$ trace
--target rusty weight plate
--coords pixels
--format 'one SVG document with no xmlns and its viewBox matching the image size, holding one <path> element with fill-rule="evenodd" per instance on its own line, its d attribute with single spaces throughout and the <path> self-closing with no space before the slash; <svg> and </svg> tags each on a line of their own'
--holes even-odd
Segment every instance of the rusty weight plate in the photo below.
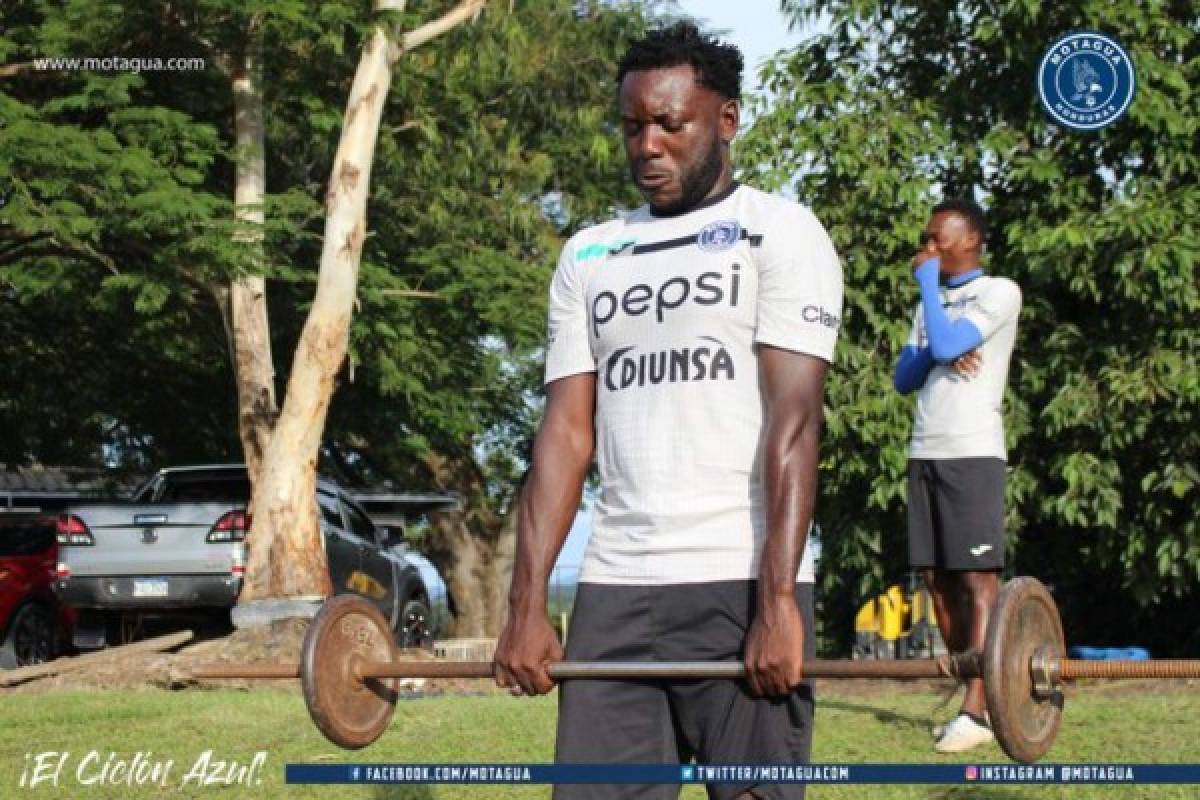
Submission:
<svg viewBox="0 0 1200 800">
<path fill-rule="evenodd" d="M 380 611 L 371 603 L 355 595 L 343 595 L 327 600 L 309 626 L 302 648 L 300 673 L 305 701 L 314 723 L 331 742 L 348 749 L 357 749 L 369 745 L 379 738 L 390 723 L 397 698 L 395 679 L 385 678 L 360 679 L 357 670 L 366 663 L 392 663 L 396 657 L 396 647 L 390 627 Z"/>
<path fill-rule="evenodd" d="M 1033 763 L 1044 755 L 1052 745 L 1061 722 L 1063 699 L 1062 691 L 1055 691 L 1041 700 L 1034 691 L 1031 659 L 1042 647 L 1047 655 L 1057 658 L 1065 657 L 1065 646 L 1060 614 L 1050 592 L 1035 578 L 1020 577 L 1007 582 L 1000 591 L 990 619 L 983 659 L 984 685 L 992 728 L 1001 747 L 1016 762 Z"/>
</svg>

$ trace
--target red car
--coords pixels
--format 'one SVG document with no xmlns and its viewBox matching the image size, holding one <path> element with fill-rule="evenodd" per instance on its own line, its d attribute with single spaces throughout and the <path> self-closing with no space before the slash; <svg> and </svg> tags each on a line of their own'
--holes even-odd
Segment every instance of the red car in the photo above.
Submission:
<svg viewBox="0 0 1200 800">
<path fill-rule="evenodd" d="M 58 556 L 57 533 L 58 521 L 56 517 L 44 514 L 0 513 L 0 668 L 11 668 L 49 661 L 61 651 L 61 644 L 68 641 L 73 612 L 60 603 L 53 589 L 57 574 Z"/>
</svg>

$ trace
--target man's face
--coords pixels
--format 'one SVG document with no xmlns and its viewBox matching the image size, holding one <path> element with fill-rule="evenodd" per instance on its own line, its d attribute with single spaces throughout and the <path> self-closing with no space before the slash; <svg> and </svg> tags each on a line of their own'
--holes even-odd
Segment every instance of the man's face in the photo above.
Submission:
<svg viewBox="0 0 1200 800">
<path fill-rule="evenodd" d="M 730 174 L 728 145 L 736 133 L 738 121 L 738 104 L 699 84 L 693 66 L 680 66 L 627 73 L 620 88 L 619 105 L 625 147 L 632 177 L 655 213 L 673 214 L 688 210 L 726 186 Z"/>
<path fill-rule="evenodd" d="M 946 211 L 933 214 L 921 236 L 921 246 L 913 261 L 914 267 L 919 265 L 930 258 L 936 257 L 940 259 L 940 272 L 945 275 L 954 275 L 974 269 L 978 262 L 979 238 L 962 215 L 952 211 Z"/>
</svg>

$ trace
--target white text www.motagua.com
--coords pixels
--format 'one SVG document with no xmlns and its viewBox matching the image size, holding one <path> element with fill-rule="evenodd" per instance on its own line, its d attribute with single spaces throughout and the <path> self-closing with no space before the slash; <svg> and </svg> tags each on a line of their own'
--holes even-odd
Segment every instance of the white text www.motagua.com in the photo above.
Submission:
<svg viewBox="0 0 1200 800">
<path fill-rule="evenodd" d="M 71 751 L 50 751 L 25 754 L 25 763 L 18 785 L 23 788 L 77 785 L 93 786 L 106 785 L 150 786 L 256 786 L 262 783 L 261 775 L 267 758 L 267 751 L 258 751 L 248 762 L 215 757 L 213 750 L 205 750 L 190 764 L 177 765 L 175 759 L 157 757 L 150 751 L 127 754 L 89 750 L 73 759 Z"/>
</svg>

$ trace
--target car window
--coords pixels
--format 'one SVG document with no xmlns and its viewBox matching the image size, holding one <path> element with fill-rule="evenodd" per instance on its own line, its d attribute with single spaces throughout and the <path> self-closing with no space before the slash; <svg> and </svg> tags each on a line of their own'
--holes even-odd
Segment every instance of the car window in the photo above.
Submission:
<svg viewBox="0 0 1200 800">
<path fill-rule="evenodd" d="M 374 525 L 364 512 L 348 502 L 343 498 L 342 504 L 351 528 L 351 532 L 360 538 L 373 544 L 375 543 Z"/>
<path fill-rule="evenodd" d="M 248 478 L 244 476 L 216 477 L 207 476 L 191 479 L 184 477 L 174 477 L 164 486 L 159 499 L 163 502 L 197 502 L 227 500 L 248 501 L 250 497 L 250 486 Z"/>
<path fill-rule="evenodd" d="M 35 555 L 45 552 L 55 545 L 55 531 L 53 517 L 39 517 L 28 521 L 18 522 L 6 521 L 5 527 L 0 530 L 0 557 L 14 557 Z"/>
<path fill-rule="evenodd" d="M 135 490 L 131 497 L 131 501 L 135 503 L 149 503 L 153 501 L 154 493 L 158 485 L 158 475 L 149 479 Z"/>
<path fill-rule="evenodd" d="M 341 516 L 341 512 L 338 506 L 336 498 L 328 494 L 319 491 L 317 495 L 318 503 L 321 513 L 323 521 L 327 524 L 341 530 L 345 527 Z"/>
</svg>

